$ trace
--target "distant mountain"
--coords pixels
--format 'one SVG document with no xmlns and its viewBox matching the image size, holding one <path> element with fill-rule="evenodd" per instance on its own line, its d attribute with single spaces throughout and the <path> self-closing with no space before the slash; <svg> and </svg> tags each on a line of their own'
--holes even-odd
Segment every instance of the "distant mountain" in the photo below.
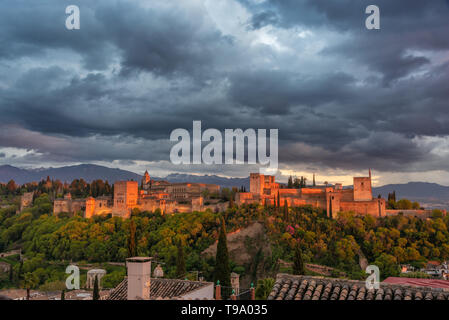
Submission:
<svg viewBox="0 0 449 320">
<path fill-rule="evenodd" d="M 380 187 L 373 188 L 373 195 L 376 196 L 380 194 L 387 199 L 389 193 L 396 192 L 396 200 L 404 198 L 414 201 L 418 201 L 422 205 L 428 207 L 433 207 L 437 208 L 440 207 L 445 208 L 449 206 L 449 187 L 440 185 L 435 183 L 417 182 L 410 182 L 406 184 L 391 184 Z"/>
<path fill-rule="evenodd" d="M 229 178 L 221 177 L 214 175 L 208 175 L 200 176 L 196 175 L 180 174 L 171 174 L 166 177 L 162 179 L 171 182 L 184 182 L 201 183 L 216 184 L 222 186 L 220 187 L 225 187 L 230 188 L 235 187 L 239 188 L 243 185 L 249 192 L 249 178 Z"/>
<path fill-rule="evenodd" d="M 12 179 L 19 184 L 23 184 L 28 182 L 39 181 L 47 178 L 47 176 L 54 180 L 60 180 L 64 182 L 72 182 L 73 180 L 82 178 L 89 182 L 98 179 L 107 180 L 112 183 L 121 180 L 140 180 L 141 176 L 132 172 L 124 170 L 89 164 L 81 164 L 83 165 L 68 166 L 56 168 L 24 169 L 17 168 L 9 165 L 0 166 L 0 182 L 5 183 Z"/>
<path fill-rule="evenodd" d="M 131 180 L 140 181 L 142 176 L 130 171 L 90 164 L 81 164 L 83 165 L 68 166 L 56 168 L 23 169 L 8 165 L 0 166 L 0 182 L 6 183 L 12 179 L 19 184 L 23 184 L 28 182 L 39 181 L 49 176 L 53 180 L 59 180 L 68 182 L 82 178 L 89 182 L 98 179 L 107 180 L 111 183 L 122 180 Z M 396 196 L 397 200 L 404 198 L 414 201 L 420 202 L 423 206 L 430 207 L 440 207 L 445 208 L 449 207 L 449 187 L 433 183 L 415 182 L 411 182 L 406 184 L 391 184 L 379 187 L 373 188 L 373 196 L 380 194 L 386 199 L 389 193 L 396 191 Z M 216 184 L 222 187 L 244 187 L 249 191 L 249 178 L 227 178 L 214 175 L 171 174 L 163 178 L 151 177 L 156 180 L 165 180 L 171 182 L 191 182 Z"/>
<path fill-rule="evenodd" d="M 89 164 L 81 164 L 83 165 L 68 166 L 56 168 L 23 169 L 7 165 L 0 166 L 0 182 L 6 183 L 11 179 L 20 184 L 36 181 L 40 181 L 49 177 L 54 180 L 60 180 L 64 182 L 72 182 L 73 180 L 81 178 L 89 182 L 98 179 L 107 180 L 112 183 L 116 181 L 131 180 L 140 181 L 142 176 L 130 171 Z M 184 174 L 171 174 L 164 178 L 151 177 L 156 180 L 165 180 L 171 182 L 192 182 L 216 184 L 222 187 L 238 187 L 245 186 L 249 191 L 249 178 L 227 178 L 214 175 L 207 175 L 203 176 Z"/>
</svg>

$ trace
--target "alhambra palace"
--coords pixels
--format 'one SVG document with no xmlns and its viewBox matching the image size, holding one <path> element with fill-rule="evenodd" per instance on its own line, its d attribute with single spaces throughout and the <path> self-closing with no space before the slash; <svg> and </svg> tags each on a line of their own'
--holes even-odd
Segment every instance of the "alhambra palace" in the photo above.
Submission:
<svg viewBox="0 0 449 320">
<path fill-rule="evenodd" d="M 192 183 L 172 183 L 152 180 L 146 170 L 141 183 L 141 188 L 137 181 L 121 181 L 114 183 L 114 196 L 91 197 L 84 199 L 72 199 L 69 193 L 62 199 L 55 199 L 54 204 L 54 213 L 69 212 L 84 212 L 84 217 L 89 218 L 96 215 L 111 214 L 115 216 L 126 218 L 130 217 L 132 210 L 151 211 L 158 209 L 163 213 L 180 213 L 207 210 L 220 211 L 224 210 L 229 206 L 229 202 L 221 202 L 216 199 L 209 199 L 207 195 L 220 193 L 220 186 L 212 184 Z M 353 177 L 353 188 L 343 188 L 341 184 L 336 184 L 332 186 L 321 186 L 305 187 L 297 189 L 285 188 L 275 181 L 275 177 L 256 173 L 250 173 L 250 192 L 240 192 L 236 194 L 236 205 L 251 204 L 274 205 L 278 203 L 281 207 L 285 205 L 292 207 L 309 205 L 313 207 L 324 209 L 329 217 L 335 217 L 337 212 L 350 211 L 360 214 L 367 214 L 377 217 L 386 216 L 386 200 L 372 197 L 371 170 L 368 177 Z"/>
<path fill-rule="evenodd" d="M 84 217 L 89 218 L 95 215 L 111 214 L 118 217 L 129 218 L 133 209 L 138 209 L 142 211 L 154 211 L 158 209 L 163 213 L 182 213 L 196 211 L 202 211 L 207 209 L 216 210 L 225 210 L 227 207 L 227 203 L 221 203 L 217 200 L 209 199 L 207 203 L 204 202 L 204 194 L 217 194 L 220 190 L 220 186 L 212 184 L 192 183 L 170 183 L 166 181 L 158 181 L 152 180 L 147 170 L 142 178 L 140 191 L 138 181 L 119 181 L 114 184 L 114 192 L 113 196 L 104 196 L 95 198 L 91 197 L 84 199 L 72 199 L 69 193 L 62 199 L 56 199 L 54 202 L 54 213 L 69 212 L 69 213 L 80 212 L 84 212 Z"/>
<path fill-rule="evenodd" d="M 371 169 L 368 177 L 353 177 L 353 189 L 344 189 L 340 183 L 333 186 L 318 186 L 295 189 L 281 188 L 279 183 L 274 182 L 276 177 L 254 173 L 250 173 L 250 192 L 236 194 L 236 200 L 237 204 L 254 203 L 273 205 L 278 201 L 280 206 L 284 206 L 286 204 L 291 207 L 310 205 L 317 208 L 325 209 L 328 216 L 332 218 L 337 212 L 350 211 L 360 214 L 367 214 L 378 217 L 386 216 L 386 203 L 385 199 L 377 198 L 373 198 L 372 194 L 371 175 Z"/>
</svg>

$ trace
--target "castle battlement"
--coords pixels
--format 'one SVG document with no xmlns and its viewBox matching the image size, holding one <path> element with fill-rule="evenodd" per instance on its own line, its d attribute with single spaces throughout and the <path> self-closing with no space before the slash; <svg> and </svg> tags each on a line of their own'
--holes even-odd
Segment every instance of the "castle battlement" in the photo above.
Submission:
<svg viewBox="0 0 449 320">
<path fill-rule="evenodd" d="M 368 177 L 354 177 L 353 189 L 343 189 L 341 183 L 334 186 L 322 186 L 306 187 L 297 189 L 289 188 L 280 188 L 280 184 L 275 182 L 275 177 L 254 173 L 250 173 L 250 192 L 236 194 L 236 201 L 238 205 L 255 203 L 271 205 L 279 203 L 280 207 L 286 204 L 290 207 L 309 205 L 326 210 L 328 216 L 333 217 L 337 212 L 346 211 L 352 211 L 361 214 L 368 214 L 377 217 L 381 217 L 386 215 L 386 203 L 385 199 L 373 198 L 372 194 L 371 173 L 370 169 Z"/>
<path fill-rule="evenodd" d="M 56 199 L 54 202 L 54 214 L 65 212 L 72 213 L 79 212 L 83 212 L 85 217 L 89 218 L 96 215 L 113 214 L 111 215 L 126 218 L 130 216 L 133 209 L 138 209 L 144 211 L 154 211 L 158 209 L 163 213 L 171 213 L 201 211 L 209 208 L 213 210 L 221 210 L 225 209 L 223 205 L 218 203 L 205 206 L 203 198 L 208 195 L 219 193 L 220 189 L 219 185 L 199 183 L 170 183 L 166 181 L 152 181 L 147 170 L 142 178 L 140 191 L 138 181 L 119 181 L 114 184 L 114 196 L 109 196 L 91 197 L 84 199 L 79 199 L 73 200 L 69 192 L 63 199 Z"/>
</svg>

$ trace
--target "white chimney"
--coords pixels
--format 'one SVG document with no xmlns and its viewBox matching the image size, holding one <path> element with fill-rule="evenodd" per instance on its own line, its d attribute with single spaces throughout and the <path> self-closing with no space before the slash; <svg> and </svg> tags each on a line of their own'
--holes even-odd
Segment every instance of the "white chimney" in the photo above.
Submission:
<svg viewBox="0 0 449 320">
<path fill-rule="evenodd" d="M 151 265 L 151 258 L 147 257 L 133 257 L 126 260 L 127 264 L 128 276 L 128 292 L 127 296 L 128 300 L 148 300 L 150 297 L 150 287 Z"/>
</svg>

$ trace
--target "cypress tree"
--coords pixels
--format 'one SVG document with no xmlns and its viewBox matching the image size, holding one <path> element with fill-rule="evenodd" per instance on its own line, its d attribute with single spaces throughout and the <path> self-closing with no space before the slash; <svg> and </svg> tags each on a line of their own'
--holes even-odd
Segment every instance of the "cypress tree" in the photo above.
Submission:
<svg viewBox="0 0 449 320">
<path fill-rule="evenodd" d="M 287 221 L 288 219 L 288 205 L 287 200 L 284 200 L 284 221 Z"/>
<path fill-rule="evenodd" d="M 130 234 L 128 240 L 128 255 L 129 257 L 133 257 L 137 256 L 136 233 L 136 226 L 133 220 L 131 220 L 130 223 Z"/>
<path fill-rule="evenodd" d="M 18 272 L 16 276 L 17 277 L 17 281 L 18 283 L 22 280 L 23 266 L 23 260 L 20 260 L 20 262 Z"/>
<path fill-rule="evenodd" d="M 222 219 L 219 235 L 217 247 L 216 258 L 216 263 L 214 273 L 214 280 L 215 284 L 219 279 L 221 286 L 230 286 L 230 273 L 229 255 L 227 247 L 226 230 L 225 225 L 225 221 L 226 220 Z"/>
<path fill-rule="evenodd" d="M 65 300 L 65 290 L 62 290 L 61 293 L 61 300 Z"/>
<path fill-rule="evenodd" d="M 177 250 L 176 273 L 177 278 L 180 278 L 185 276 L 186 272 L 186 266 L 185 262 L 184 251 L 181 240 L 180 239 L 177 246 L 178 252 Z"/>
<path fill-rule="evenodd" d="M 293 179 L 291 175 L 288 180 L 288 188 L 292 188 L 293 186 Z"/>
<path fill-rule="evenodd" d="M 14 266 L 10 265 L 9 274 L 9 281 L 12 283 L 14 279 L 13 267 Z"/>
<path fill-rule="evenodd" d="M 93 300 L 98 300 L 100 299 L 99 286 L 98 280 L 98 276 L 95 276 L 93 292 Z"/>
<path fill-rule="evenodd" d="M 298 275 L 303 275 L 305 272 L 304 268 L 304 264 L 300 247 L 299 242 L 297 242 L 295 246 L 294 259 L 293 270 L 293 274 Z"/>
</svg>

